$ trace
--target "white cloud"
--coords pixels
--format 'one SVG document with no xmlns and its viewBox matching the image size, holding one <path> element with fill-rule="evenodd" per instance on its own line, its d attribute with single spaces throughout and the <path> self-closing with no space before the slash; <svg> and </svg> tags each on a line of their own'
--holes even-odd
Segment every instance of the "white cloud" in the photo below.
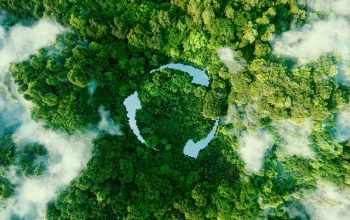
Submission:
<svg viewBox="0 0 350 220">
<path fill-rule="evenodd" d="M 16 25 L 7 32 L 5 32 L 4 28 L 0 26 L 0 101 L 0 121 L 2 124 L 2 130 L 0 131 L 0 135 L 8 129 L 12 129 L 23 121 L 27 120 L 26 106 L 20 105 L 24 103 L 24 99 L 16 93 L 16 89 L 13 86 L 13 82 L 7 78 L 9 77 L 8 71 L 9 65 L 13 62 L 18 62 L 27 59 L 32 54 L 42 47 L 46 47 L 53 43 L 57 35 L 63 32 L 65 30 L 56 23 L 48 20 L 42 20 L 30 27 L 25 27 L 21 25 Z M 13 96 L 18 100 L 13 100 Z"/>
<path fill-rule="evenodd" d="M 336 52 L 344 58 L 349 57 L 350 51 L 350 46 L 349 42 L 350 36 L 350 27 L 349 22 L 344 18 L 338 17 L 325 20 L 318 20 L 305 25 L 302 29 L 298 29 L 295 28 L 282 34 L 282 37 L 276 37 L 272 42 L 274 53 L 281 56 L 296 58 L 300 64 L 308 63 L 316 60 L 321 56 L 328 54 L 332 52 Z"/>
<path fill-rule="evenodd" d="M 49 20 L 41 20 L 32 26 L 28 27 L 20 25 L 16 25 L 8 32 L 2 40 L 2 48 L 0 48 L 0 74 L 5 73 L 8 67 L 11 62 L 15 62 L 23 60 L 27 58 L 32 54 L 33 54 L 39 49 L 51 45 L 55 40 L 57 35 L 63 32 L 64 30 L 61 26 L 54 22 Z"/>
<path fill-rule="evenodd" d="M 244 106 L 239 106 L 231 104 L 229 105 L 227 110 L 227 114 L 223 119 L 224 124 L 232 124 L 234 125 L 238 123 L 243 125 L 246 127 L 254 127 L 258 126 L 258 124 L 262 116 L 260 111 L 257 109 L 257 105 L 254 103 L 250 103 Z"/>
<path fill-rule="evenodd" d="M 343 110 L 345 111 L 338 112 L 335 117 L 335 125 L 336 129 L 335 138 L 338 142 L 342 142 L 346 141 L 350 139 L 350 110 Z"/>
<path fill-rule="evenodd" d="M 349 85 L 350 81 L 349 61 L 350 55 L 350 25 L 349 21 L 350 9 L 350 0 L 299 0 L 299 3 L 307 6 L 312 16 L 308 23 L 301 28 L 293 27 L 288 31 L 279 36 L 274 38 L 271 42 L 273 50 L 276 55 L 294 58 L 301 64 L 311 63 L 323 56 L 332 53 L 336 54 L 340 59 L 338 66 L 336 78 L 338 82 Z M 327 184 L 320 184 L 314 193 L 305 193 L 301 201 L 312 219 L 323 220 L 329 219 L 336 220 L 350 219 L 350 193 L 349 189 L 340 189 L 335 186 Z M 290 121 L 275 123 L 282 138 L 282 145 L 286 153 L 290 155 L 297 155 L 307 158 L 311 158 L 315 156 L 315 152 L 310 148 L 311 142 L 309 138 L 312 131 L 312 123 L 308 121 L 301 125 L 296 124 Z M 336 131 L 336 140 L 340 142 L 350 139 L 350 111 L 346 110 L 337 114 L 335 119 Z M 321 16 L 313 12 L 323 12 Z"/>
<path fill-rule="evenodd" d="M 101 120 L 98 125 L 98 128 L 103 131 L 105 131 L 111 135 L 122 135 L 122 132 L 119 124 L 116 124 L 110 116 L 110 112 L 105 110 L 106 109 L 102 106 L 100 106 L 99 109 L 99 114 L 101 118 Z"/>
<path fill-rule="evenodd" d="M 306 0 L 306 6 L 310 9 L 314 11 L 325 12 L 323 13 L 329 14 L 345 16 L 349 16 L 350 14 L 350 0 Z"/>
<path fill-rule="evenodd" d="M 230 124 L 234 127 L 228 131 L 229 134 L 237 137 L 239 146 L 238 153 L 240 157 L 244 162 L 249 173 L 256 173 L 263 167 L 264 163 L 264 159 L 267 152 L 272 147 L 275 142 L 273 135 L 267 130 L 259 129 L 255 129 L 259 127 L 258 122 L 261 117 L 257 109 L 255 104 L 249 104 L 245 106 L 237 106 L 232 104 L 228 106 L 227 115 L 223 118 L 223 122 L 225 125 Z"/>
<path fill-rule="evenodd" d="M 56 35 L 61 33 L 65 30 L 56 23 L 46 20 L 41 20 L 32 26 L 28 27 L 17 25 L 12 28 L 0 38 L 1 43 L 0 54 L 0 122 L 2 126 L 2 131 L 9 128 L 15 131 L 13 138 L 16 143 L 21 146 L 31 143 L 38 143 L 44 145 L 48 151 L 47 172 L 41 176 L 33 177 L 27 177 L 16 175 L 16 167 L 12 167 L 7 174 L 11 181 L 17 185 L 14 196 L 5 201 L 1 206 L 0 211 L 0 219 L 10 219 L 12 215 L 17 215 L 22 218 L 27 219 L 44 219 L 44 211 L 48 202 L 54 199 L 55 195 L 66 186 L 77 176 L 85 166 L 89 158 L 93 140 L 97 134 L 94 132 L 79 132 L 73 135 L 56 132 L 46 128 L 42 124 L 34 122 L 30 119 L 28 112 L 29 103 L 25 103 L 20 95 L 16 93 L 15 89 L 11 87 L 11 82 L 6 81 L 10 88 L 5 86 L 5 81 L 8 75 L 8 71 L 9 65 L 13 62 L 18 62 L 26 59 L 40 48 L 48 46 L 54 42 Z"/>
<path fill-rule="evenodd" d="M 300 0 L 299 3 L 306 6 L 311 11 L 320 11 L 327 15 L 325 18 L 321 18 L 314 14 L 308 24 L 304 25 L 302 28 L 292 27 L 290 31 L 283 33 L 282 36 L 276 37 L 271 41 L 274 53 L 277 55 L 294 58 L 298 60 L 300 64 L 311 63 L 321 56 L 335 52 L 345 59 L 349 57 L 350 53 L 350 45 L 348 42 L 350 35 L 350 26 L 348 18 L 350 14 L 350 0 Z"/>
<path fill-rule="evenodd" d="M 237 56 L 232 49 L 226 47 L 224 48 L 219 48 L 217 52 L 220 59 L 227 67 L 230 73 L 239 73 L 244 66 L 245 66 L 245 62 L 241 59 L 237 57 Z"/>
<path fill-rule="evenodd" d="M 305 194 L 301 200 L 311 218 L 315 220 L 343 220 L 350 219 L 350 193 L 349 189 L 340 189 L 335 186 L 327 184 L 320 184 L 315 192 L 309 194 Z"/>
<path fill-rule="evenodd" d="M 306 158 L 313 158 L 315 155 L 314 151 L 310 147 L 311 143 L 309 139 L 312 132 L 312 121 L 307 121 L 302 124 L 298 124 L 290 120 L 286 120 L 276 123 L 275 123 L 279 133 L 281 135 L 282 141 L 280 144 L 288 156 L 294 156 L 292 155 L 300 156 Z"/>
<path fill-rule="evenodd" d="M 78 176 L 88 161 L 90 156 L 90 151 L 92 147 L 92 140 L 96 137 L 96 133 L 91 132 L 79 133 L 72 135 L 68 135 L 64 133 L 59 133 L 45 128 L 41 125 L 31 121 L 23 123 L 13 136 L 14 141 L 17 145 L 22 146 L 33 143 L 38 143 L 44 145 L 48 152 L 47 169 L 46 173 L 41 176 L 29 178 L 22 176 L 17 176 L 13 171 L 8 173 L 8 177 L 13 184 L 17 185 L 15 195 L 8 200 L 5 208 L 1 211 L 0 218 L 5 219 L 9 219 L 11 215 L 15 214 L 23 218 L 43 219 L 47 203 L 53 199 L 57 193 L 65 187 L 77 176 Z"/>
<path fill-rule="evenodd" d="M 257 131 L 250 132 L 244 131 L 239 137 L 239 155 L 241 159 L 245 162 L 247 170 L 251 173 L 257 172 L 263 167 L 265 154 L 274 144 L 274 139 L 272 135 L 266 131 L 261 130 Z"/>
<path fill-rule="evenodd" d="M 345 85 L 350 85 L 350 60 L 348 59 L 344 59 L 340 61 L 337 66 L 336 78 L 337 82 L 342 84 Z"/>
<path fill-rule="evenodd" d="M 233 104 L 229 104 L 228 107 L 226 116 L 223 117 L 223 124 L 233 124 L 237 123 L 241 120 L 240 117 L 240 110 L 237 106 Z"/>
</svg>

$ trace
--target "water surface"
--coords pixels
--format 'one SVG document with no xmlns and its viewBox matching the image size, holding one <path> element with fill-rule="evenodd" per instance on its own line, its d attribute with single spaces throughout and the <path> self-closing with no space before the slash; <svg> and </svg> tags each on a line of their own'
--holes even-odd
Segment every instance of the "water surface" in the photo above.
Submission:
<svg viewBox="0 0 350 220">
<path fill-rule="evenodd" d="M 187 142 L 184 148 L 184 151 L 183 151 L 185 155 L 195 158 L 197 158 L 199 151 L 207 147 L 212 140 L 214 139 L 219 122 L 219 118 L 218 117 L 212 129 L 208 135 L 203 139 L 195 143 L 192 139 Z"/>
<path fill-rule="evenodd" d="M 208 87 L 209 85 L 209 78 L 206 72 L 206 70 L 202 70 L 194 67 L 190 65 L 187 65 L 179 63 L 171 63 L 162 66 L 157 69 L 152 70 L 151 73 L 162 70 L 167 68 L 182 71 L 187 73 L 192 77 L 193 77 L 192 83 L 202 85 Z"/>
<path fill-rule="evenodd" d="M 157 69 L 152 70 L 151 73 L 162 70 L 167 68 L 182 71 L 189 74 L 193 79 L 191 83 L 201 85 L 208 87 L 210 82 L 207 74 L 205 70 L 198 69 L 192 66 L 179 63 L 171 63 L 162 66 Z M 145 141 L 141 134 L 136 122 L 136 111 L 142 108 L 140 100 L 137 92 L 135 92 L 127 98 L 126 98 L 123 104 L 126 108 L 127 112 L 127 116 L 129 120 L 129 124 L 133 132 L 136 136 L 140 142 L 145 144 Z M 201 150 L 207 147 L 214 137 L 219 123 L 219 119 L 218 117 L 210 133 L 203 139 L 195 143 L 193 140 L 189 140 L 186 144 L 184 148 L 184 154 L 191 157 L 196 158 L 200 150 Z"/>
<path fill-rule="evenodd" d="M 124 102 L 123 103 L 126 108 L 127 112 L 127 116 L 129 120 L 129 124 L 133 132 L 137 137 L 140 142 L 145 144 L 145 141 L 141 134 L 136 122 L 136 112 L 137 110 L 142 108 L 140 98 L 139 100 L 138 94 L 139 93 L 135 92 L 133 94 L 126 98 Z"/>
</svg>

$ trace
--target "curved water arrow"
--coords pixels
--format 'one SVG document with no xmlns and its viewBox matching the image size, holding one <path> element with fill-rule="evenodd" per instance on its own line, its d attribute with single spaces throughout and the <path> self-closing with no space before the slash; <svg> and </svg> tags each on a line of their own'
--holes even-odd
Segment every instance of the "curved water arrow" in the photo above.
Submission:
<svg viewBox="0 0 350 220">
<path fill-rule="evenodd" d="M 156 72 L 166 68 L 170 69 L 179 70 L 188 74 L 193 78 L 192 83 L 202 85 L 208 87 L 210 82 L 207 73 L 206 75 L 206 70 L 202 70 L 194 67 L 190 65 L 186 65 L 179 63 L 170 63 L 162 66 L 157 69 L 150 71 L 150 73 Z M 141 102 L 138 96 L 138 92 L 136 90 L 134 93 L 125 99 L 123 103 L 126 108 L 127 112 L 127 116 L 129 120 L 129 124 L 133 132 L 141 143 L 146 144 L 145 140 L 142 136 L 136 122 L 136 111 L 142 108 Z M 187 142 L 184 148 L 184 154 L 191 157 L 196 158 L 200 150 L 204 149 L 212 140 L 215 136 L 219 122 L 219 117 L 218 117 L 212 129 L 208 135 L 203 139 L 195 143 L 192 139 Z"/>
</svg>

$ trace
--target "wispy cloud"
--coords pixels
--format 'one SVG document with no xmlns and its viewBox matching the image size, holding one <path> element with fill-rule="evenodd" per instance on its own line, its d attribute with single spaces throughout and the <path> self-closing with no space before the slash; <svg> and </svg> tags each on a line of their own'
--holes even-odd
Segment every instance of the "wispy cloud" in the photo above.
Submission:
<svg viewBox="0 0 350 220">
<path fill-rule="evenodd" d="M 274 53 L 281 56 L 296 58 L 300 64 L 308 63 L 314 61 L 321 56 L 326 55 L 330 53 L 335 52 L 344 58 L 348 58 L 350 54 L 350 45 L 348 40 L 350 36 L 350 25 L 347 17 L 350 11 L 350 0 L 311 0 L 305 1 L 299 1 L 306 5 L 311 10 L 323 12 L 329 16 L 324 19 L 314 16 L 309 23 L 300 28 L 294 27 L 291 30 L 284 33 L 280 36 L 276 37 L 271 41 Z"/>
<path fill-rule="evenodd" d="M 20 25 L 16 25 L 11 28 L 9 32 L 5 32 L 1 44 L 2 46 L 0 50 L 0 72 L 2 75 L 7 71 L 8 67 L 11 62 L 17 62 L 23 60 L 27 58 L 32 54 L 33 54 L 39 49 L 43 47 L 47 47 L 55 41 L 57 35 L 63 32 L 64 30 L 61 26 L 54 22 L 50 20 L 41 20 L 30 27 Z"/>
<path fill-rule="evenodd" d="M 16 173 L 16 167 L 12 167 L 7 174 L 9 179 L 16 185 L 15 194 L 5 202 L 0 209 L 0 219 L 9 219 L 15 215 L 27 219 L 43 219 L 44 211 L 48 202 L 54 199 L 55 195 L 66 186 L 78 175 L 85 166 L 89 158 L 92 141 L 96 136 L 97 132 L 78 132 L 73 135 L 52 131 L 41 124 L 32 121 L 28 113 L 30 105 L 12 88 L 6 87 L 4 83 L 8 75 L 8 71 L 9 65 L 13 62 L 18 62 L 26 59 L 40 48 L 46 47 L 53 43 L 57 35 L 65 30 L 56 23 L 48 20 L 42 20 L 30 26 L 26 26 L 17 25 L 13 27 L 7 32 L 4 31 L 0 37 L 0 121 L 2 125 L 2 131 L 8 128 L 12 129 L 14 142 L 19 146 L 24 146 L 31 143 L 38 143 L 44 145 L 48 152 L 47 171 L 43 175 L 34 177 L 27 177 L 21 176 Z M 105 120 L 109 121 L 107 115 Z"/>
<path fill-rule="evenodd" d="M 314 11 L 317 11 L 329 14 L 344 16 L 349 16 L 350 14 L 350 0 L 299 0 L 299 3 L 305 5 L 310 9 Z"/>
<path fill-rule="evenodd" d="M 338 142 L 342 142 L 346 141 L 350 139 L 350 110 L 345 110 L 338 112 L 335 116 L 335 126 L 336 130 L 335 134 L 335 138 Z"/>
<path fill-rule="evenodd" d="M 69 184 L 74 178 L 78 176 L 89 160 L 90 152 L 92 145 L 92 140 L 96 137 L 96 133 L 92 132 L 82 132 L 74 135 L 70 135 L 63 133 L 59 133 L 45 128 L 41 125 L 31 121 L 23 123 L 13 136 L 14 142 L 19 146 L 24 146 L 33 143 L 41 144 L 46 147 L 48 153 L 47 170 L 43 175 L 29 178 L 24 176 L 19 176 L 13 172 L 8 172 L 8 179 L 17 186 L 14 196 L 8 200 L 5 208 L 1 212 L 0 217 L 3 219 L 9 219 L 11 215 L 17 215 L 26 219 L 43 219 L 47 203 L 53 199 L 57 193 Z"/>
<path fill-rule="evenodd" d="M 255 104 L 249 104 L 245 106 L 237 106 L 232 104 L 228 106 L 227 115 L 223 118 L 223 122 L 226 126 L 230 124 L 234 127 L 228 131 L 230 134 L 237 137 L 238 142 L 239 146 L 238 152 L 239 156 L 244 163 L 247 171 L 251 174 L 256 173 L 263 167 L 264 163 L 265 156 L 269 149 L 271 149 L 275 142 L 273 135 L 267 129 L 259 128 L 258 122 L 261 117 L 258 112 Z"/>
<path fill-rule="evenodd" d="M 98 129 L 99 129 L 106 132 L 111 135 L 121 135 L 123 134 L 120 127 L 120 124 L 116 124 L 111 117 L 109 111 L 106 111 L 104 106 L 100 106 L 98 111 L 101 119 L 98 125 Z"/>
<path fill-rule="evenodd" d="M 341 220 L 350 219 L 350 193 L 349 189 L 340 189 L 339 187 L 329 184 L 320 184 L 315 192 L 311 193 L 306 193 L 301 200 L 311 218 L 317 220 Z"/>
<path fill-rule="evenodd" d="M 295 58 L 302 64 L 308 63 L 316 60 L 321 56 L 326 55 L 332 52 L 336 52 L 344 58 L 348 57 L 350 54 L 350 45 L 348 41 L 350 37 L 350 26 L 347 19 L 340 17 L 324 20 L 318 20 L 310 23 L 299 29 L 295 28 L 289 31 L 284 33 L 281 37 L 277 37 L 272 41 L 274 53 L 281 56 Z"/>
<path fill-rule="evenodd" d="M 274 143 L 274 139 L 272 135 L 266 131 L 260 130 L 258 131 L 250 131 L 252 132 L 244 131 L 239 137 L 238 135 L 239 141 L 239 150 L 238 152 L 240 157 L 245 163 L 247 170 L 251 173 L 255 173 L 259 171 L 263 167 L 265 155 L 268 150 L 272 147 Z"/>
<path fill-rule="evenodd" d="M 275 54 L 284 57 L 295 58 L 300 65 L 315 62 L 322 56 L 331 54 L 335 55 L 340 62 L 337 65 L 337 73 L 336 78 L 339 83 L 349 85 L 350 81 L 349 61 L 350 55 L 350 25 L 349 21 L 350 9 L 350 0 L 298 0 L 299 4 L 305 5 L 308 9 L 310 13 L 310 19 L 307 24 L 300 28 L 295 26 L 280 36 L 276 36 L 271 42 Z M 350 219 L 350 188 L 344 188 L 342 189 L 337 186 L 330 184 L 319 183 L 315 192 L 308 191 L 304 192 L 301 201 L 311 219 L 328 220 L 328 219 L 337 220 Z M 315 154 L 310 146 L 311 144 L 310 136 L 312 131 L 312 124 L 309 120 L 302 124 L 296 124 L 290 121 L 275 124 L 282 139 L 282 145 L 286 153 L 290 155 L 296 155 L 308 158 L 313 158 Z M 339 143 L 350 139 L 350 111 L 346 110 L 337 114 L 335 118 L 335 125 L 336 129 L 335 138 Z"/>
<path fill-rule="evenodd" d="M 236 74 L 238 73 L 242 70 L 245 65 L 245 61 L 241 58 L 230 48 L 225 47 L 224 48 L 220 48 L 217 52 L 219 57 L 221 61 L 225 64 L 231 74 L 232 73 Z"/>
<path fill-rule="evenodd" d="M 280 144 L 285 152 L 289 157 L 294 155 L 306 158 L 314 158 L 315 154 L 311 147 L 310 136 L 312 132 L 312 121 L 309 120 L 304 122 L 305 123 L 298 124 L 290 120 L 284 120 L 286 121 L 276 122 L 275 124 L 282 139 Z"/>
</svg>

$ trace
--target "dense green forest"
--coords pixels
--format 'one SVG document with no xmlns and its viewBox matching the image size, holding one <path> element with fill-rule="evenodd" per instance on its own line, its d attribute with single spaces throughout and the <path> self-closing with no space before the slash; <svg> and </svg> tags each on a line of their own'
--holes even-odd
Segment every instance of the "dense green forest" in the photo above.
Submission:
<svg viewBox="0 0 350 220">
<path fill-rule="evenodd" d="M 298 65 L 297 60 L 274 55 L 270 39 L 296 26 L 302 28 L 312 17 L 306 7 L 295 0 L 119 0 L 59 0 L 0 0 L 0 9 L 7 13 L 1 21 L 2 26 L 9 28 L 18 22 L 27 25 L 43 18 L 52 19 L 68 29 L 56 39 L 55 45 L 40 50 L 26 61 L 11 64 L 11 76 L 25 99 L 33 103 L 31 114 L 32 120 L 44 122 L 46 126 L 69 134 L 99 124 L 99 107 L 103 106 L 109 111 L 114 122 L 121 124 L 123 135 L 116 136 L 104 134 L 95 139 L 91 158 L 83 172 L 47 206 L 46 219 L 257 219 L 312 219 L 301 201 L 304 192 L 314 192 L 320 183 L 331 183 L 343 188 L 350 185 L 350 144 L 348 138 L 338 142 L 335 135 L 337 112 L 346 108 L 349 101 L 350 87 L 339 83 L 335 76 L 340 57 L 335 54 L 327 54 L 308 64 Z M 20 166 L 21 175 L 31 177 L 45 174 L 46 149 L 40 144 L 16 147 L 9 132 L 0 138 L 0 194 L 5 202 L 13 194 L 16 187 L 3 175 L 12 166 Z M 261 169 L 253 173 L 249 171 L 241 157 L 240 146 L 257 136 L 263 136 L 268 131 L 275 141 L 267 151 Z M 191 78 L 182 72 L 166 69 L 150 74 L 151 70 L 170 62 L 180 62 L 207 70 L 210 80 L 209 87 L 191 84 Z M 123 101 L 137 90 L 143 107 L 137 113 L 137 122 L 148 146 L 139 142 L 129 126 Z M 188 139 L 200 140 L 210 131 L 217 117 L 221 118 L 216 137 L 196 159 L 183 155 L 183 147 Z M 288 134 L 291 127 L 310 133 L 304 141 L 309 143 L 312 153 L 310 157 L 283 150 L 284 145 L 294 145 Z M 234 56 L 237 63 L 233 66 L 221 59 L 219 48 L 226 48 L 227 56 Z M 93 81 L 98 86 L 93 94 L 89 94 L 89 87 Z"/>
</svg>

